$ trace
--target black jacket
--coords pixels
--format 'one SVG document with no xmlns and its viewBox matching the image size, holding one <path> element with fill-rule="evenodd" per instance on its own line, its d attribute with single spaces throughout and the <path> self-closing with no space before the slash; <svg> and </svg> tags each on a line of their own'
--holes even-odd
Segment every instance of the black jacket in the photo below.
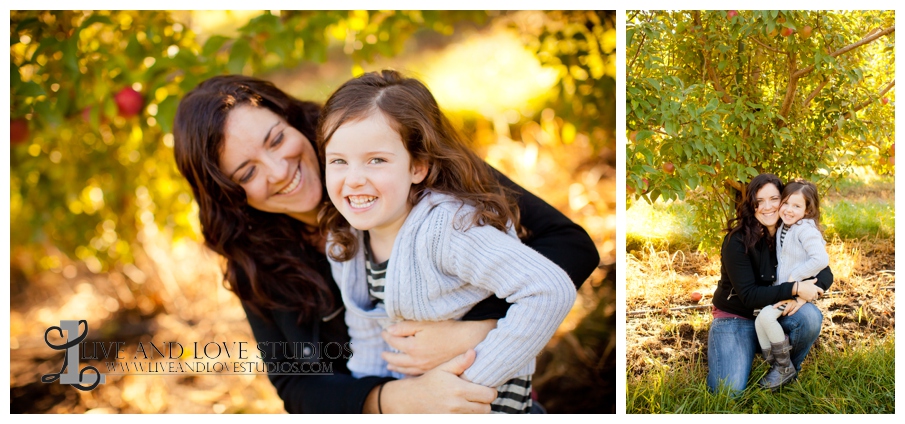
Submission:
<svg viewBox="0 0 905 424">
<path fill-rule="evenodd" d="M 518 192 L 522 226 L 530 232 L 525 243 L 564 269 L 578 289 L 599 264 L 599 256 L 592 240 L 584 230 L 551 206 L 494 170 L 500 181 Z M 368 393 L 378 384 L 392 378 L 379 377 L 353 378 L 348 371 L 345 357 L 331 358 L 320 354 L 320 358 L 310 360 L 325 363 L 317 367 L 332 366 L 332 375 L 290 375 L 270 373 L 269 378 L 284 402 L 285 409 L 291 413 L 361 413 Z M 262 318 L 243 305 L 256 340 L 259 344 L 274 343 L 286 345 L 291 357 L 292 347 L 321 346 L 329 343 L 342 344 L 349 342 L 348 330 L 341 311 L 331 319 L 297 325 L 297 313 L 286 311 L 268 311 L 271 321 Z M 497 319 L 505 316 L 510 304 L 496 297 L 489 297 L 474 307 L 463 319 L 468 320 Z M 338 303 L 337 308 L 341 307 L 340 295 L 333 279 L 325 255 L 316 258 L 320 272 L 331 285 Z M 287 366 L 304 359 L 288 359 L 278 347 L 276 359 L 269 357 L 275 349 L 269 349 L 267 358 L 262 361 Z"/>
<path fill-rule="evenodd" d="M 753 310 L 788 299 L 792 299 L 793 283 L 784 283 L 776 286 L 772 285 L 776 277 L 777 259 L 775 243 L 768 243 L 763 237 L 746 253 L 741 231 L 725 237 L 721 248 L 721 278 L 713 296 L 713 305 L 720 310 L 754 320 Z M 833 275 L 829 267 L 817 274 L 817 285 L 826 291 L 833 282 Z"/>
</svg>

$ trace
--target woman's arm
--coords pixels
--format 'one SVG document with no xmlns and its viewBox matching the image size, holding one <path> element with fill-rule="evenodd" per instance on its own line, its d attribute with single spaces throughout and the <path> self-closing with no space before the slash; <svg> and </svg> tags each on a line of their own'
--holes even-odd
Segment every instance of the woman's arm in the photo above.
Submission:
<svg viewBox="0 0 905 424">
<path fill-rule="evenodd" d="M 746 251 L 743 239 L 739 232 L 729 236 L 722 246 L 721 253 L 721 261 L 734 290 L 734 295 L 738 296 L 745 308 L 752 310 L 784 300 L 793 298 L 794 283 L 785 283 L 774 286 L 758 284 L 757 273 L 769 271 L 776 272 L 772 265 L 765 266 L 761 262 L 766 261 L 771 262 L 769 249 L 773 246 L 764 247 L 761 242 L 751 248 L 750 254 Z M 761 280 L 769 280 L 768 276 L 764 276 Z"/>
<path fill-rule="evenodd" d="M 527 238 L 521 241 L 560 267 L 566 272 L 577 289 L 583 284 L 600 263 L 600 258 L 593 240 L 583 228 L 544 201 L 515 183 L 491 166 L 492 173 L 497 177 L 501 184 L 517 193 L 521 224 L 528 232 Z"/>
<path fill-rule="evenodd" d="M 553 335 L 573 305 L 576 295 L 574 288 L 565 272 L 543 256 L 524 245 L 512 234 L 506 234 L 491 226 L 475 226 L 466 230 L 443 224 L 458 221 L 458 211 L 437 208 L 432 211 L 430 221 L 425 227 L 440 229 L 427 253 L 443 273 L 456 277 L 462 286 L 475 286 L 491 291 L 497 296 L 513 303 L 506 316 L 498 321 L 497 326 L 476 348 L 478 359 L 463 375 L 466 379 L 491 387 L 496 387 L 525 371 Z"/>
<path fill-rule="evenodd" d="M 373 389 L 366 399 L 363 412 L 368 413 L 490 413 L 490 404 L 497 396 L 496 390 L 465 381 L 458 377 L 475 361 L 475 350 L 469 350 L 419 377 L 391 381 L 380 387 Z"/>
<path fill-rule="evenodd" d="M 278 312 L 270 313 L 274 321 L 268 321 L 257 315 L 243 303 L 248 320 L 257 342 L 256 348 L 250 350 L 255 355 L 265 356 L 261 360 L 268 368 L 268 376 L 284 403 L 284 407 L 288 413 L 357 413 L 361 412 L 368 394 L 380 383 L 392 379 L 378 377 L 354 378 L 346 372 L 345 364 L 346 358 L 341 356 L 335 359 L 320 355 L 309 360 L 289 359 L 283 353 L 283 346 L 298 346 L 308 342 L 312 346 L 317 346 L 319 342 L 340 342 L 332 340 L 325 340 L 319 335 L 315 335 L 314 326 L 298 325 L 293 312 Z M 328 364 L 332 369 L 332 375 L 314 374 L 286 375 L 292 373 L 270 372 L 285 367 L 291 371 L 293 366 L 299 371 L 303 362 L 316 362 Z M 341 313 L 331 324 L 343 327 L 337 331 L 346 332 Z M 265 350 L 265 354 L 257 350 L 259 346 Z"/>
</svg>

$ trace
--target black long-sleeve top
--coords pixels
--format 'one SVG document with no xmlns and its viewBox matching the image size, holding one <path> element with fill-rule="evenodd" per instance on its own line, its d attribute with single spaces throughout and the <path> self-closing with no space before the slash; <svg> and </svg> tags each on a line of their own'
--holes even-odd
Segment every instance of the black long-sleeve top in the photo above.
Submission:
<svg viewBox="0 0 905 424">
<path fill-rule="evenodd" d="M 794 298 L 792 293 L 794 283 L 787 282 L 774 286 L 773 283 L 776 279 L 777 259 L 775 243 L 769 243 L 763 238 L 746 251 L 741 231 L 724 237 L 721 249 L 721 278 L 713 296 L 713 305 L 720 310 L 754 320 L 753 311 L 767 305 Z M 816 285 L 827 291 L 833 281 L 833 274 L 828 266 L 818 274 Z"/>
<path fill-rule="evenodd" d="M 544 201 L 519 186 L 497 171 L 493 170 L 500 182 L 519 193 L 520 222 L 530 233 L 523 242 L 564 269 L 578 289 L 599 264 L 599 256 L 595 246 L 586 231 Z M 367 377 L 359 379 L 352 377 L 346 366 L 346 359 L 342 356 L 332 359 L 327 355 L 300 355 L 315 358 L 306 361 L 332 365 L 332 375 L 288 375 L 269 372 L 269 377 L 283 401 L 285 409 L 291 413 L 361 413 L 367 396 L 377 384 L 392 379 L 384 377 Z M 331 350 L 350 341 L 342 312 L 310 324 L 296 325 L 297 313 L 289 311 L 267 311 L 272 321 L 265 320 L 244 305 L 256 341 L 268 347 L 268 356 L 276 351 L 276 359 L 268 357 L 263 362 L 274 362 L 278 365 L 305 362 L 305 359 L 288 359 L 281 348 L 271 349 L 267 343 L 278 343 L 277 347 L 287 345 L 287 351 L 292 357 L 292 347 L 300 348 L 317 346 L 321 349 L 332 342 Z M 493 296 L 477 304 L 462 320 L 498 319 L 504 317 L 510 304 Z M 319 255 L 316 259 L 318 270 L 331 286 L 335 299 L 341 299 L 325 256 Z"/>
</svg>

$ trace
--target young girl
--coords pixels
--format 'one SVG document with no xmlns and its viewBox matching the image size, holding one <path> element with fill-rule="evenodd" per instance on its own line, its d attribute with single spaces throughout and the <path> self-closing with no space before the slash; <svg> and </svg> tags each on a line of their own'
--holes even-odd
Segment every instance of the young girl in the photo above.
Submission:
<svg viewBox="0 0 905 424">
<path fill-rule="evenodd" d="M 402 320 L 431 321 L 461 318 L 471 307 L 492 294 L 513 304 L 494 330 L 476 348 L 476 362 L 461 375 L 464 379 L 499 390 L 491 409 L 498 413 L 527 413 L 531 407 L 530 379 L 534 371 L 534 359 L 570 310 L 576 293 L 565 271 L 521 243 L 516 235 L 519 212 L 512 198 L 490 174 L 490 169 L 470 150 L 440 110 L 429 90 L 418 81 L 387 70 L 377 73 L 367 73 L 342 85 L 327 101 L 319 121 L 317 143 L 325 171 L 326 190 L 332 202 L 320 214 L 321 227 L 329 232 L 327 252 L 344 301 L 353 354 L 347 365 L 356 377 L 371 375 L 405 377 L 389 371 L 380 353 L 391 350 L 379 335 L 385 326 Z"/>
<path fill-rule="evenodd" d="M 805 280 L 815 275 L 828 266 L 829 259 L 820 227 L 820 208 L 816 185 L 801 179 L 786 184 L 781 195 L 780 217 L 782 222 L 777 230 L 776 247 L 778 261 L 777 276 L 774 285 Z M 755 327 L 764 358 L 771 365 L 771 369 L 761 381 L 761 385 L 766 388 L 775 389 L 791 381 L 797 374 L 795 367 L 791 365 L 790 353 L 792 349 L 788 337 L 777 320 L 785 309 L 785 305 L 778 306 L 768 305 L 761 310 L 755 321 Z"/>
</svg>

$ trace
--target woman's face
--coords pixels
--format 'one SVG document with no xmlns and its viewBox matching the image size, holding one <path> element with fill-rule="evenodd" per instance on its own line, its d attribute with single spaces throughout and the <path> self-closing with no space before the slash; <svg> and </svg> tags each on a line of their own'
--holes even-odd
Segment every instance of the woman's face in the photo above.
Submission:
<svg viewBox="0 0 905 424">
<path fill-rule="evenodd" d="M 760 223 L 767 227 L 771 234 L 775 233 L 776 226 L 780 216 L 779 212 L 780 206 L 780 193 L 777 187 L 770 182 L 759 189 L 755 195 L 756 206 L 755 211 L 755 217 Z"/>
<path fill-rule="evenodd" d="M 322 198 L 322 184 L 317 156 L 311 143 L 303 134 L 290 125 L 280 116 L 265 108 L 245 105 L 233 109 L 228 115 L 224 130 L 224 140 L 220 156 L 220 170 L 245 190 L 249 206 L 262 211 L 286 214 L 311 225 L 317 225 L 317 208 Z"/>
</svg>

